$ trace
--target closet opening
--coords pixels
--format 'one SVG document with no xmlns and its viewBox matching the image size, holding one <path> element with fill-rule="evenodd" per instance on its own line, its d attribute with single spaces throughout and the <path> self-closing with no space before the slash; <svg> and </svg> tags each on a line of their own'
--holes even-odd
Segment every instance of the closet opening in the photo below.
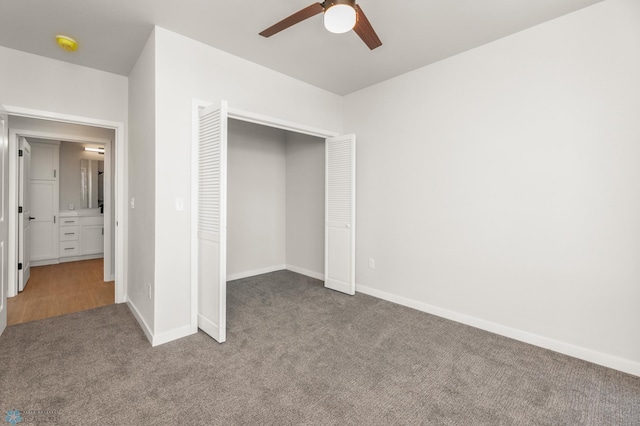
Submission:
<svg viewBox="0 0 640 426">
<path fill-rule="evenodd" d="M 228 125 L 227 190 L 227 281 L 238 279 L 284 269 L 288 269 L 320 280 L 324 279 L 325 142 L 322 138 L 237 120 L 230 119 Z"/>
<path fill-rule="evenodd" d="M 284 269 L 323 280 L 326 288 L 349 294 L 355 294 L 355 135 L 339 136 L 335 133 L 231 108 L 223 101 L 216 105 L 206 105 L 194 100 L 193 111 L 192 175 L 192 325 L 194 332 L 199 328 L 221 343 L 226 340 L 226 281 Z"/>
</svg>

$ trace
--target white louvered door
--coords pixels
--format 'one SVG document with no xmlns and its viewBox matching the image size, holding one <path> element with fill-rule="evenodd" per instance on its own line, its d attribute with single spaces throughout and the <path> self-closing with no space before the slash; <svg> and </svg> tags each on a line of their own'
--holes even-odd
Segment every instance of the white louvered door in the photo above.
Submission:
<svg viewBox="0 0 640 426">
<path fill-rule="evenodd" d="M 355 294 L 355 135 L 348 135 L 326 139 L 325 186 L 325 287 L 352 295 Z"/>
<path fill-rule="evenodd" d="M 198 308 L 198 327 L 222 344 L 226 338 L 226 263 L 227 161 L 227 104 L 223 100 L 221 104 L 203 109 L 200 113 L 198 155 Z"/>
</svg>

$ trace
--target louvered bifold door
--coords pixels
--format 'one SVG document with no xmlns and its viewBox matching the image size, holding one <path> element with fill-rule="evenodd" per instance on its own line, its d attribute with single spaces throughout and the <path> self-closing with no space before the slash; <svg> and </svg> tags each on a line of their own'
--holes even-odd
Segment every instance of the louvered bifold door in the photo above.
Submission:
<svg viewBox="0 0 640 426">
<path fill-rule="evenodd" d="M 222 344 L 226 338 L 226 188 L 227 166 L 227 104 L 223 102 L 218 106 L 206 108 L 200 111 L 199 128 L 198 161 L 198 308 L 198 327 Z"/>
<path fill-rule="evenodd" d="M 325 216 L 325 287 L 352 295 L 355 294 L 355 151 L 355 135 L 347 135 L 326 140 L 326 170 L 325 177 L 326 181 Z"/>
</svg>

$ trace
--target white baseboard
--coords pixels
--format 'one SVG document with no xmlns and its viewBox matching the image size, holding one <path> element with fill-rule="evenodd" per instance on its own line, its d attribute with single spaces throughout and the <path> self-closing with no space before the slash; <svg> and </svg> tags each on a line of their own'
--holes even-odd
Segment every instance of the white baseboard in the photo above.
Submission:
<svg viewBox="0 0 640 426">
<path fill-rule="evenodd" d="M 97 254 L 83 255 L 78 256 L 62 257 L 58 258 L 59 263 L 73 262 L 77 261 L 88 260 L 103 258 L 105 256 L 101 253 Z"/>
<path fill-rule="evenodd" d="M 358 284 L 356 284 L 356 291 L 378 298 L 451 320 L 520 341 L 567 355 L 640 377 L 640 363 L 618 357 L 531 333 L 456 312 L 434 306 Z"/>
<path fill-rule="evenodd" d="M 289 270 L 293 272 L 297 273 L 313 278 L 323 281 L 324 281 L 324 274 L 315 272 L 307 269 L 287 264 L 285 269 Z"/>
<path fill-rule="evenodd" d="M 244 272 L 232 274 L 227 274 L 227 281 L 231 281 L 250 277 L 263 274 L 277 271 L 281 270 L 286 269 L 286 265 L 282 264 L 283 265 L 276 265 L 272 266 Z"/>
<path fill-rule="evenodd" d="M 149 342 L 153 345 L 153 333 L 148 325 L 143 318 L 139 311 L 135 305 L 131 300 L 127 300 L 127 304 L 130 310 L 138 322 Z"/>
<path fill-rule="evenodd" d="M 152 342 L 152 346 L 156 346 L 176 340 L 197 333 L 197 327 L 195 331 L 191 325 L 189 325 L 158 334 L 153 336 Z"/>
<path fill-rule="evenodd" d="M 226 329 L 222 330 L 218 324 L 216 324 L 205 317 L 199 314 L 198 317 L 198 327 L 201 329 L 219 343 L 223 343 L 226 339 Z"/>
<path fill-rule="evenodd" d="M 60 263 L 58 259 L 56 258 L 57 259 L 37 260 L 36 261 L 32 260 L 30 262 L 30 266 L 36 267 L 39 266 L 44 266 L 48 265 L 59 264 Z"/>
<path fill-rule="evenodd" d="M 198 331 L 196 327 L 195 331 L 190 325 L 155 335 L 151 330 L 149 326 L 143 318 L 136 306 L 131 300 L 127 300 L 127 304 L 130 310 L 138 322 L 148 340 L 152 346 L 156 346 L 194 334 Z"/>
</svg>

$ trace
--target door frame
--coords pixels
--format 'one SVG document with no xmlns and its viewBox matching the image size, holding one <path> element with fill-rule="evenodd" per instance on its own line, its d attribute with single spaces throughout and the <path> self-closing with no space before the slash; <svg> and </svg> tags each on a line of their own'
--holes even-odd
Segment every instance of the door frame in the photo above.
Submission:
<svg viewBox="0 0 640 426">
<path fill-rule="evenodd" d="M 9 178 L 10 182 L 9 195 L 9 246 L 15 248 L 9 251 L 9 262 L 13 251 L 14 264 L 17 268 L 17 227 L 17 146 L 14 142 L 16 135 L 41 138 L 55 139 L 73 142 L 98 143 L 105 143 L 105 162 L 109 161 L 109 177 L 105 176 L 105 201 L 107 196 L 111 197 L 111 172 L 115 179 L 115 197 L 112 201 L 115 206 L 115 217 L 111 219 L 111 209 L 105 210 L 105 235 L 111 235 L 111 225 L 115 225 L 115 259 L 111 259 L 111 238 L 105 238 L 105 271 L 111 270 L 106 268 L 107 260 L 111 266 L 115 260 L 115 276 L 105 274 L 105 280 L 115 280 L 115 303 L 124 303 L 127 299 L 126 263 L 128 242 L 127 237 L 127 214 L 126 205 L 128 181 L 126 152 L 127 146 L 124 123 L 99 119 L 5 105 L 1 105 L 9 116 L 18 116 L 64 123 L 97 127 L 114 130 L 115 134 L 113 142 L 103 139 L 81 137 L 34 131 L 14 130 L 10 129 L 9 152 Z M 17 284 L 17 270 L 9 269 L 9 283 Z M 111 170 L 111 155 L 115 155 L 115 170 Z M 108 168 L 105 164 L 105 175 Z M 13 270 L 13 282 L 11 276 Z"/>
<path fill-rule="evenodd" d="M 9 129 L 9 157 L 10 161 L 9 172 L 9 193 L 10 207 L 14 201 L 18 206 L 18 173 L 17 160 L 18 139 L 22 137 L 43 139 L 62 142 L 96 144 L 101 144 L 105 146 L 104 167 L 105 171 L 104 187 L 105 205 L 110 206 L 113 201 L 111 195 L 111 160 L 112 152 L 110 139 L 82 137 L 57 133 L 17 129 Z M 8 296 L 12 297 L 18 294 L 17 287 L 17 281 L 13 277 L 18 275 L 16 270 L 11 265 L 17 265 L 17 248 L 18 243 L 17 232 L 14 232 L 14 221 L 17 229 L 17 220 L 14 207 L 13 214 L 9 214 L 9 246 L 16 248 L 16 250 L 9 252 L 9 282 L 10 286 Z M 113 280 L 111 272 L 113 261 L 111 254 L 111 238 L 104 238 L 104 266 L 103 273 L 105 282 Z M 105 236 L 111 235 L 113 222 L 110 208 L 104 211 L 104 222 Z M 15 281 L 14 289 L 10 288 Z M 12 171 L 15 164 L 15 173 Z"/>
<path fill-rule="evenodd" d="M 30 276 L 30 249 L 28 253 L 23 247 L 31 247 L 30 242 L 20 244 L 20 235 L 23 240 L 30 239 L 30 229 L 27 238 L 25 233 L 26 223 L 31 229 L 31 187 L 30 183 L 31 155 L 31 144 L 24 138 L 16 137 L 16 145 L 18 150 L 24 153 L 18 157 L 16 178 L 17 180 L 17 200 L 18 206 L 22 206 L 22 213 L 18 212 L 17 223 L 17 241 L 15 253 L 19 265 L 22 257 L 22 268 L 18 270 L 15 285 L 17 289 L 14 294 L 10 286 L 8 290 L 8 298 L 25 288 Z M 11 261 L 12 254 L 11 250 L 8 255 L 8 264 L 12 265 Z M 8 274 L 10 284 L 13 268 L 9 268 Z M 25 178 L 25 169 L 29 168 L 29 177 Z M 8 229 L 8 241 L 11 241 L 11 231 Z M 23 152 L 28 146 L 28 156 Z M 25 275 L 28 271 L 29 273 L 25 282 Z M 28 211 L 23 207 L 28 204 Z M 9 215 L 11 221 L 14 215 Z M 10 182 L 8 187 L 12 188 Z M 28 186 L 28 191 L 24 188 Z M 22 197 L 22 203 L 19 201 Z"/>
<path fill-rule="evenodd" d="M 194 333 L 198 330 L 198 206 L 198 166 L 199 116 L 200 110 L 214 104 L 214 102 L 192 99 L 192 108 L 191 169 L 191 328 Z M 227 110 L 227 118 L 251 123 L 278 129 L 326 139 L 338 136 L 338 132 L 330 131 L 252 112 L 235 108 L 229 106 Z"/>
</svg>

